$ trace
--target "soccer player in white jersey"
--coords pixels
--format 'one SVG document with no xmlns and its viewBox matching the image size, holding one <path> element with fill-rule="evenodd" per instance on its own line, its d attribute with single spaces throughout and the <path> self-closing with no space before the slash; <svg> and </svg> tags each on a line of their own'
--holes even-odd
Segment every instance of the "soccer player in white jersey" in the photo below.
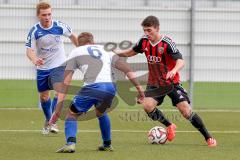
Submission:
<svg viewBox="0 0 240 160">
<path fill-rule="evenodd" d="M 64 83 L 63 92 L 59 92 L 59 97 L 57 106 L 55 111 L 50 121 L 50 124 L 55 122 L 58 117 L 59 117 L 61 109 L 63 106 L 65 96 L 71 82 L 73 74 L 75 69 L 80 69 L 84 76 L 84 85 L 78 93 L 73 99 L 66 116 L 65 123 L 65 128 L 66 144 L 56 152 L 61 153 L 71 153 L 75 152 L 76 137 L 77 131 L 77 119 L 81 114 L 85 113 L 93 106 L 95 106 L 96 116 L 98 117 L 103 143 L 97 150 L 104 151 L 112 151 L 111 138 L 110 120 L 106 112 L 107 108 L 111 107 L 112 101 L 114 97 L 116 92 L 116 88 L 113 75 L 112 68 L 113 67 L 123 72 L 133 84 L 136 88 L 138 92 L 138 102 L 143 101 L 144 97 L 144 91 L 140 84 L 136 81 L 135 73 L 129 68 L 127 64 L 120 59 L 117 55 L 112 52 L 105 52 L 103 45 L 94 45 L 93 35 L 88 32 L 82 32 L 78 37 L 78 47 L 71 52 L 66 63 L 66 67 L 64 77 Z"/>
<path fill-rule="evenodd" d="M 76 47 L 77 45 L 77 37 L 72 31 L 70 27 L 64 23 L 56 20 L 52 20 L 52 9 L 50 4 L 45 2 L 39 2 L 36 7 L 36 12 L 39 22 L 32 27 L 27 37 L 26 48 L 26 52 L 27 56 L 36 67 L 37 71 L 37 86 L 40 98 L 41 105 L 46 119 L 43 130 L 42 129 L 43 134 L 47 134 L 48 132 L 46 127 L 50 119 L 56 105 L 57 99 L 57 93 L 55 97 L 51 102 L 49 90 L 59 86 L 61 81 L 62 83 L 65 66 L 60 66 L 65 62 L 66 58 L 63 43 L 61 36 L 64 36 L 69 38 Z M 50 131 L 57 134 L 58 130 L 56 124 L 53 124 Z"/>
</svg>

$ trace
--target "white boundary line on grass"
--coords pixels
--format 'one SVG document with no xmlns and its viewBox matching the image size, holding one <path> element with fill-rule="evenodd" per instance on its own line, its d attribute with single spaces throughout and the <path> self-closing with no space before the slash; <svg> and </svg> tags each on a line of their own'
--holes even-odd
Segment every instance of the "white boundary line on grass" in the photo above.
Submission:
<svg viewBox="0 0 240 160">
<path fill-rule="evenodd" d="M 143 130 L 122 130 L 114 129 L 110 131 L 114 132 L 129 133 L 146 133 L 149 131 Z M 37 132 L 41 133 L 41 130 L 16 130 L 12 129 L 14 130 L 9 130 L 1 129 L 0 132 L 31 132 L 29 133 L 33 132 Z M 213 133 L 228 134 L 240 134 L 240 131 L 211 131 L 209 132 Z M 78 132 L 83 133 L 97 133 L 101 131 L 97 130 L 78 130 Z M 198 133 L 198 131 L 175 131 L 178 133 Z M 60 130 L 60 132 L 63 132 L 63 130 Z"/>
<path fill-rule="evenodd" d="M 194 111 L 199 112 L 228 112 L 239 113 L 240 111 L 239 109 L 194 109 Z M 42 110 L 38 108 L 0 108 L 0 110 L 25 110 L 29 111 L 36 110 Z M 139 111 L 143 112 L 143 110 L 141 109 L 116 109 L 112 111 L 127 112 L 135 112 Z M 162 109 L 162 111 L 169 112 L 178 112 L 178 110 L 176 109 Z"/>
<path fill-rule="evenodd" d="M 223 109 L 192 109 L 196 112 L 231 112 L 235 113 L 236 111 L 236 113 L 240 112 L 240 110 L 236 109 L 237 110 L 231 109 L 233 110 Z M 144 113 L 143 109 L 117 109 L 113 111 L 118 111 L 122 112 L 126 111 L 124 112 L 132 112 L 143 111 Z M 169 112 L 180 112 L 176 109 L 161 109 L 162 111 Z"/>
</svg>

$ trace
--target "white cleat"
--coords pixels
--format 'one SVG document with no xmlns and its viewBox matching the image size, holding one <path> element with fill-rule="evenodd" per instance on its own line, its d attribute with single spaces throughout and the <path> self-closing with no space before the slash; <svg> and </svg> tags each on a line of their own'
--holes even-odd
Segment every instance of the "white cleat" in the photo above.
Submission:
<svg viewBox="0 0 240 160">
<path fill-rule="evenodd" d="M 49 134 L 50 132 L 56 134 L 60 131 L 59 130 L 58 127 L 56 123 L 51 125 L 51 126 L 48 125 L 48 121 L 45 121 L 45 122 L 44 126 L 42 130 L 42 134 L 45 135 Z"/>
<path fill-rule="evenodd" d="M 48 121 L 46 119 L 42 130 L 42 134 L 45 135 L 49 134 L 50 130 L 48 126 Z"/>
<path fill-rule="evenodd" d="M 49 134 L 50 130 L 48 127 L 44 127 L 42 130 L 42 134 L 45 135 Z"/>
<path fill-rule="evenodd" d="M 56 151 L 56 153 L 74 153 L 75 151 L 75 144 L 73 143 L 74 144 L 66 145 L 68 144 L 65 145 L 61 148 Z"/>
<path fill-rule="evenodd" d="M 59 131 L 57 124 L 55 123 L 56 124 L 52 124 L 49 129 L 51 133 L 57 134 Z"/>
</svg>

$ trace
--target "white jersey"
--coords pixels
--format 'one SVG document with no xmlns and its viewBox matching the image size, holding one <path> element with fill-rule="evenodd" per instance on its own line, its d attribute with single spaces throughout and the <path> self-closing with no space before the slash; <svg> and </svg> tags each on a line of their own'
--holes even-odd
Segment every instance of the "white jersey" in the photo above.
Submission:
<svg viewBox="0 0 240 160">
<path fill-rule="evenodd" d="M 103 46 L 101 45 L 84 45 L 86 46 L 81 46 L 74 49 L 70 54 L 67 59 L 66 68 L 66 70 L 71 70 L 80 69 L 84 76 L 84 85 L 87 85 L 95 83 L 108 82 L 114 82 L 113 72 L 112 69 L 115 65 L 116 60 L 120 58 L 117 55 L 112 52 L 107 52 L 105 51 Z"/>
<path fill-rule="evenodd" d="M 37 69 L 44 70 L 52 69 L 61 65 L 66 61 L 65 51 L 64 50 L 63 41 L 61 38 L 62 35 L 67 37 L 71 36 L 72 32 L 72 29 L 67 25 L 59 21 L 52 20 L 52 26 L 48 28 L 43 28 L 40 23 L 35 24 L 31 29 L 28 35 L 26 45 L 24 45 L 28 48 L 31 48 L 35 50 L 37 57 L 42 58 L 43 58 L 44 62 L 44 64 L 40 66 L 37 66 Z"/>
</svg>

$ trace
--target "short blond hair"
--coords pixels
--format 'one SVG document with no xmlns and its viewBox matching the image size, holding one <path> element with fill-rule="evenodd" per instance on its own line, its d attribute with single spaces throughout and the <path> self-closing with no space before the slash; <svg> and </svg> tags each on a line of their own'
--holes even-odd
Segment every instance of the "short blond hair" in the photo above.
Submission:
<svg viewBox="0 0 240 160">
<path fill-rule="evenodd" d="M 39 15 L 41 9 L 43 9 L 43 10 L 51 8 L 51 7 L 50 3 L 49 3 L 45 1 L 41 1 L 43 2 L 39 2 L 36 6 L 36 14 Z"/>
<path fill-rule="evenodd" d="M 82 32 L 78 37 L 78 46 L 80 46 L 85 45 L 89 43 L 89 44 L 93 44 L 94 42 L 94 38 L 92 34 L 93 33 L 87 32 Z"/>
</svg>

